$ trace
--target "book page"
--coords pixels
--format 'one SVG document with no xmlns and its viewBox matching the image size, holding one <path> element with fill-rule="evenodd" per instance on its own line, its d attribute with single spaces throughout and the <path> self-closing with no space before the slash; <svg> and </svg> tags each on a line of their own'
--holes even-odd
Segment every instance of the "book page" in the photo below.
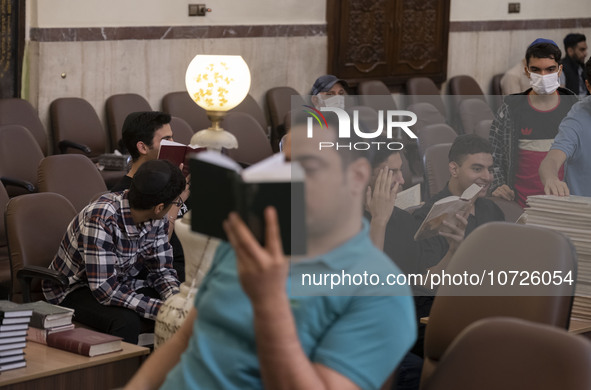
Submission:
<svg viewBox="0 0 591 390">
<path fill-rule="evenodd" d="M 241 175 L 244 182 L 280 182 L 299 181 L 303 181 L 303 172 L 300 165 L 296 162 L 291 162 L 285 161 L 285 156 L 281 153 L 277 153 L 263 160 L 244 169 Z"/>
<path fill-rule="evenodd" d="M 400 192 L 396 195 L 395 206 L 401 209 L 408 209 L 408 208 L 420 205 L 421 201 L 421 188 L 420 183 L 414 186 Z"/>
</svg>

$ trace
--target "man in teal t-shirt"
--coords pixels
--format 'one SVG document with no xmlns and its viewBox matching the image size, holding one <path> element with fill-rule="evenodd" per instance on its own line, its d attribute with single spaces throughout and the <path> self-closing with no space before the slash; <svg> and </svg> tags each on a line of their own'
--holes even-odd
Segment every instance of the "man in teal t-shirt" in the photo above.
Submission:
<svg viewBox="0 0 591 390">
<path fill-rule="evenodd" d="M 195 306 L 179 331 L 152 355 L 128 385 L 127 389 L 152 388 L 175 389 L 276 389 L 288 384 L 291 388 L 312 389 L 379 389 L 415 341 L 416 326 L 410 289 L 406 286 L 388 286 L 400 271 L 370 240 L 367 223 L 362 219 L 362 201 L 371 172 L 370 163 L 361 151 L 340 151 L 318 148 L 318 142 L 334 142 L 338 125 L 329 121 L 328 128 L 313 127 L 314 137 L 308 140 L 305 126 L 293 126 L 291 158 L 300 164 L 305 173 L 306 201 L 307 255 L 301 259 L 286 259 L 281 248 L 276 214 L 273 208 L 266 209 L 267 243 L 262 248 L 238 216 L 232 213 L 224 225 L 231 245 L 223 244 L 217 250 L 212 268 L 204 280 L 195 301 Z"/>
</svg>

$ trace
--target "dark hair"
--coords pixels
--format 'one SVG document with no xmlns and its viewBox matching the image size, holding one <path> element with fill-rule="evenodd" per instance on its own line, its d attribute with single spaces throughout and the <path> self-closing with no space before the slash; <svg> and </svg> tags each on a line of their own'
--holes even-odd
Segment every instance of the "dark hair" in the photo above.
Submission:
<svg viewBox="0 0 591 390">
<path fill-rule="evenodd" d="M 475 134 L 466 134 L 456 137 L 450 149 L 448 157 L 450 162 L 455 162 L 460 165 L 461 165 L 468 155 L 482 153 L 492 154 L 492 147 L 489 141 Z"/>
<path fill-rule="evenodd" d="M 549 58 L 554 60 L 558 63 L 560 62 L 562 55 L 561 51 L 555 44 L 549 43 L 544 42 L 531 45 L 526 51 L 525 57 L 526 59 L 526 63 L 529 67 L 529 61 L 531 57 L 538 58 Z"/>
<path fill-rule="evenodd" d="M 185 188 L 186 184 L 185 178 L 180 169 L 167 160 L 152 160 L 144 163 L 139 167 L 132 180 L 128 195 L 130 207 L 141 210 L 147 210 L 161 203 L 167 208 L 182 193 Z"/>
<path fill-rule="evenodd" d="M 590 84 L 591 82 L 591 58 L 589 58 L 586 63 L 585 66 L 584 71 L 586 78 L 586 79 Z"/>
<path fill-rule="evenodd" d="M 122 142 L 127 151 L 131 156 L 134 161 L 140 157 L 140 153 L 137 148 L 137 143 L 140 141 L 152 148 L 153 143 L 154 133 L 166 124 L 170 123 L 171 119 L 170 115 L 166 113 L 157 111 L 151 111 L 149 112 L 134 112 L 129 114 L 125 120 L 122 129 Z"/>
<path fill-rule="evenodd" d="M 586 38 L 584 34 L 576 33 L 571 33 L 567 35 L 566 35 L 563 41 L 565 49 L 566 52 L 568 48 L 574 48 L 578 43 L 587 41 L 586 40 Z"/>
</svg>

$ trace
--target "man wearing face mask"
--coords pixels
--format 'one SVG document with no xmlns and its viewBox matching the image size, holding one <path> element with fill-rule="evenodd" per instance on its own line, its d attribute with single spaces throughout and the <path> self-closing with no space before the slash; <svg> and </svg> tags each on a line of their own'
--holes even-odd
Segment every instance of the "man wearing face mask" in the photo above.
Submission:
<svg viewBox="0 0 591 390">
<path fill-rule="evenodd" d="M 344 80 L 340 79 L 333 75 L 322 75 L 314 83 L 311 92 L 310 92 L 312 104 L 317 108 L 326 107 L 334 107 L 342 109 L 345 109 L 345 96 L 348 95 L 347 91 L 348 85 Z"/>
<path fill-rule="evenodd" d="M 573 92 L 559 86 L 561 70 L 561 51 L 553 40 L 538 38 L 528 48 L 525 55 L 526 61 L 525 71 L 530 81 L 530 88 L 523 92 L 507 96 L 495 117 L 490 130 L 490 141 L 493 147 L 494 171 L 494 179 L 491 187 L 493 195 L 509 200 L 514 200 L 523 207 L 528 196 L 544 194 L 544 188 L 538 175 L 539 166 L 549 150 L 553 140 L 557 134 L 559 125 L 577 99 Z M 563 177 L 562 169 L 559 177 Z"/>
</svg>

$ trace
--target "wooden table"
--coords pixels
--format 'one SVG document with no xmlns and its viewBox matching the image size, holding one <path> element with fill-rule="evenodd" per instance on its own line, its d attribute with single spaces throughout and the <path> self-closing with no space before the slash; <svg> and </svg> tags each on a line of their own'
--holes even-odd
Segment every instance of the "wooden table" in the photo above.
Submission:
<svg viewBox="0 0 591 390">
<path fill-rule="evenodd" d="M 0 373 L 0 388 L 13 390 L 28 389 L 110 389 L 124 386 L 137 370 L 149 353 L 150 349 L 127 343 L 122 343 L 123 349 L 122 351 L 97 356 L 91 358 L 46 346 L 35 342 L 27 341 L 25 352 L 26 367 Z"/>
</svg>

